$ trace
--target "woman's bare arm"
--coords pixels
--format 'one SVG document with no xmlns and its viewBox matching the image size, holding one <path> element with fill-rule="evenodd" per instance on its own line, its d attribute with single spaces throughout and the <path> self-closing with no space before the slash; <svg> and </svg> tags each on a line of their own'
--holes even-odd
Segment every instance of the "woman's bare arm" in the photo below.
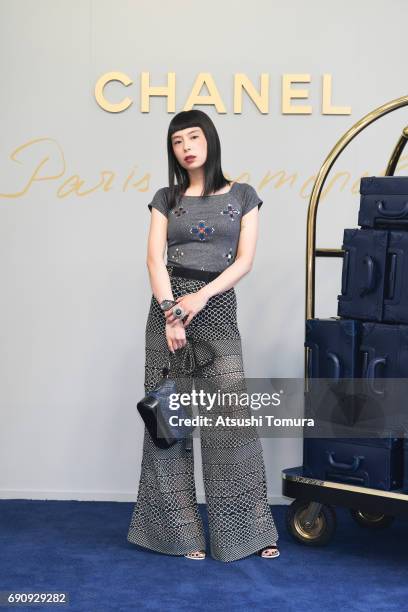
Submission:
<svg viewBox="0 0 408 612">
<path fill-rule="evenodd" d="M 168 219 L 158 210 L 152 207 L 151 214 L 151 221 L 148 238 L 146 263 L 148 268 L 151 286 L 153 295 L 159 303 L 165 299 L 173 299 L 173 296 L 170 279 L 164 259 L 167 241 L 167 231 Z"/>
<path fill-rule="evenodd" d="M 158 210 L 152 207 L 151 214 L 151 221 L 148 238 L 147 255 L 146 263 L 148 268 L 152 292 L 159 304 L 165 299 L 174 299 L 170 278 L 164 259 L 167 241 L 167 229 L 168 219 Z M 165 333 L 168 346 L 170 351 L 174 352 L 186 345 L 186 337 L 184 327 L 182 320 L 168 321 L 168 312 L 165 314 L 166 318 Z"/>
</svg>

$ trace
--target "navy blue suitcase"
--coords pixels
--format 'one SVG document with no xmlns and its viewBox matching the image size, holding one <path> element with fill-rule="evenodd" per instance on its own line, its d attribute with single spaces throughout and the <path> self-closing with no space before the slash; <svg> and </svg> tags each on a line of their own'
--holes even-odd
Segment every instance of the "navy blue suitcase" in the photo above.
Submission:
<svg viewBox="0 0 408 612">
<path fill-rule="evenodd" d="M 341 293 L 338 297 L 338 316 L 347 317 L 365 320 L 382 321 L 387 252 L 389 232 L 385 230 L 355 229 L 345 229 L 342 248 L 344 249 L 342 276 Z"/>
<path fill-rule="evenodd" d="M 369 322 L 362 322 L 362 332 L 360 350 L 362 357 L 362 376 L 374 382 L 377 378 L 387 378 L 396 379 L 408 377 L 408 325 L 401 324 L 375 323 Z"/>
<path fill-rule="evenodd" d="M 343 261 L 341 295 L 338 296 L 338 314 L 341 316 L 396 323 L 408 323 L 408 232 L 389 230 L 351 230 L 345 229 L 343 247 L 345 251 Z"/>
<path fill-rule="evenodd" d="M 403 176 L 401 177 L 390 176 L 380 177 L 370 176 L 372 177 L 363 177 L 360 182 L 360 206 L 358 220 L 358 224 L 363 228 L 385 228 L 408 229 L 408 177 Z"/>
<path fill-rule="evenodd" d="M 403 485 L 402 487 L 403 491 L 408 493 L 408 432 L 405 432 L 405 436 L 403 440 Z"/>
<path fill-rule="evenodd" d="M 358 350 L 361 339 L 361 321 L 332 317 L 324 319 L 314 318 L 306 321 L 305 341 L 304 346 L 308 348 L 307 357 L 307 365 L 308 387 L 305 396 L 305 418 L 313 418 L 320 435 L 332 435 L 333 430 L 338 426 L 354 424 L 358 415 L 361 411 L 360 398 L 356 392 L 354 379 L 361 376 L 361 369 Z"/>
<path fill-rule="evenodd" d="M 357 362 L 359 345 L 361 338 L 361 321 L 350 319 L 341 319 L 337 317 L 323 319 L 315 318 L 306 320 L 305 339 L 304 346 L 308 348 L 308 378 L 333 378 L 337 380 L 341 378 L 353 378 L 360 375 Z"/>
<path fill-rule="evenodd" d="M 383 321 L 395 323 L 408 323 L 408 232 L 392 230 L 388 232 L 389 236 L 387 252 L 386 276 L 385 278 L 383 308 Z"/>
<path fill-rule="evenodd" d="M 408 429 L 408 412 L 407 408 L 408 386 L 408 325 L 383 323 L 368 322 L 361 322 L 361 341 L 359 347 L 358 362 L 362 377 L 354 382 L 356 394 L 353 425 L 357 423 L 360 427 L 369 427 L 377 431 L 377 435 L 381 436 L 383 431 L 393 431 L 396 437 L 403 428 Z"/>
<path fill-rule="evenodd" d="M 382 438 L 304 438 L 303 445 L 303 474 L 307 477 L 385 490 L 401 489 L 403 482 L 403 438 L 390 436 Z"/>
</svg>

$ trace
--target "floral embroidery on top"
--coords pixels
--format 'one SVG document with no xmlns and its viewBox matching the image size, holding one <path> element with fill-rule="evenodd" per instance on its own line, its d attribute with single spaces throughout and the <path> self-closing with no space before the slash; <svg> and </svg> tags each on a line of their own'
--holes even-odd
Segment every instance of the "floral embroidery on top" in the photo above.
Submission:
<svg viewBox="0 0 408 612">
<path fill-rule="evenodd" d="M 175 261 L 179 261 L 182 256 L 183 258 L 184 254 L 177 246 L 174 253 L 174 255 L 170 255 L 170 258 Z"/>
<path fill-rule="evenodd" d="M 224 257 L 226 257 L 227 261 L 227 266 L 230 263 L 233 257 L 232 254 L 232 248 L 230 248 L 228 253 L 224 253 Z"/>
<path fill-rule="evenodd" d="M 174 214 L 178 217 L 179 217 L 183 214 L 184 214 L 189 211 L 185 209 L 184 208 L 182 205 L 179 205 L 178 207 L 172 210 L 173 214 Z"/>
<path fill-rule="evenodd" d="M 191 233 L 198 236 L 201 241 L 204 241 L 206 236 L 212 235 L 211 234 L 215 231 L 213 227 L 207 226 L 205 221 L 201 220 L 200 220 L 197 226 L 193 226 L 190 230 L 190 234 Z"/>
<path fill-rule="evenodd" d="M 237 215 L 241 214 L 240 213 L 240 211 L 232 206 L 232 204 L 229 204 L 228 203 L 226 211 L 225 209 L 219 214 L 225 215 L 229 215 L 229 216 L 233 221 L 234 219 L 234 214 Z"/>
</svg>

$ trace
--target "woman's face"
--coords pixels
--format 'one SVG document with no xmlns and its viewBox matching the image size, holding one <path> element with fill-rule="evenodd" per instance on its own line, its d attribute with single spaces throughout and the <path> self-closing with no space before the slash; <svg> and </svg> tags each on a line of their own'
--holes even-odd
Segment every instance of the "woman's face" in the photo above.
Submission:
<svg viewBox="0 0 408 612">
<path fill-rule="evenodd" d="M 172 144 L 174 154 L 179 164 L 188 171 L 199 168 L 205 163 L 207 156 L 207 142 L 203 130 L 199 127 L 192 127 L 176 132 L 172 135 Z"/>
</svg>

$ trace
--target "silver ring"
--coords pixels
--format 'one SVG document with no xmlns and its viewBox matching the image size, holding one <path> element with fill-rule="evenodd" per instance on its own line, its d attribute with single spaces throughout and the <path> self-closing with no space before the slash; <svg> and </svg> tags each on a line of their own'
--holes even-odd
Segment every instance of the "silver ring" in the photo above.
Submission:
<svg viewBox="0 0 408 612">
<path fill-rule="evenodd" d="M 185 311 L 183 310 L 181 306 L 177 305 L 173 307 L 172 312 L 175 318 L 179 319 L 183 319 L 186 315 Z"/>
</svg>

